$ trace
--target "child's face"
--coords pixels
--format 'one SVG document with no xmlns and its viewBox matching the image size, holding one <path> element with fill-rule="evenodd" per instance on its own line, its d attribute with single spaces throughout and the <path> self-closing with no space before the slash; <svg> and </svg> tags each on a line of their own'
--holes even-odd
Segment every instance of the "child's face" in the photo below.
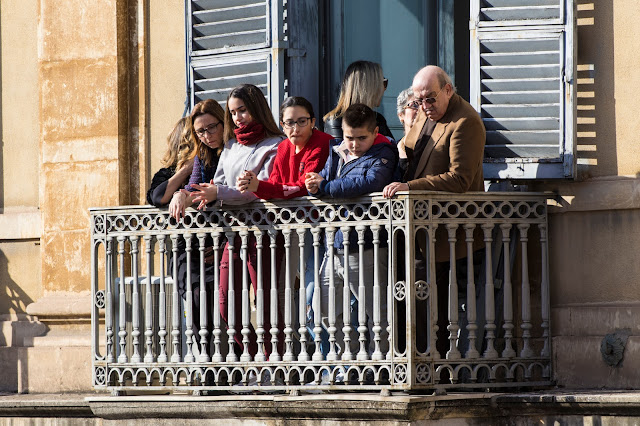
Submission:
<svg viewBox="0 0 640 426">
<path fill-rule="evenodd" d="M 315 119 L 311 119 L 309 112 L 303 106 L 295 106 L 291 107 L 288 107 L 283 111 L 282 124 L 285 133 L 291 142 L 297 147 L 301 148 L 305 146 L 312 134 L 313 128 L 315 125 Z"/>
<path fill-rule="evenodd" d="M 371 131 L 364 127 L 353 128 L 343 122 L 342 129 L 343 127 L 343 137 L 346 142 L 350 155 L 357 157 L 360 157 L 370 149 L 374 142 L 378 132 L 378 127 Z"/>
<path fill-rule="evenodd" d="M 233 121 L 236 126 L 239 127 L 245 126 L 253 121 L 252 117 L 245 105 L 243 101 L 239 98 L 231 97 L 228 102 L 227 106 L 231 115 Z"/>
</svg>

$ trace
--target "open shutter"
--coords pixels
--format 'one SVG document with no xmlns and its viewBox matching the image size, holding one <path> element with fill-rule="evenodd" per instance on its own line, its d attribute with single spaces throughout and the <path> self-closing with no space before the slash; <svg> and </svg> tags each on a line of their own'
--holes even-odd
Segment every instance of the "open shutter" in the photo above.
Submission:
<svg viewBox="0 0 640 426">
<path fill-rule="evenodd" d="M 574 5 L 572 0 L 473 0 L 471 10 L 471 103 L 481 115 L 487 131 L 484 170 L 485 179 L 538 179 L 571 178 L 575 177 L 575 128 L 575 34 Z"/>
<path fill-rule="evenodd" d="M 278 108 L 285 94 L 284 60 L 284 49 L 286 45 L 283 0 L 189 0 L 187 9 L 189 80 L 191 106 L 204 99 L 214 99 L 224 107 L 228 94 L 235 86 L 245 83 L 251 83 L 261 88 L 272 110 L 277 114 Z"/>
</svg>

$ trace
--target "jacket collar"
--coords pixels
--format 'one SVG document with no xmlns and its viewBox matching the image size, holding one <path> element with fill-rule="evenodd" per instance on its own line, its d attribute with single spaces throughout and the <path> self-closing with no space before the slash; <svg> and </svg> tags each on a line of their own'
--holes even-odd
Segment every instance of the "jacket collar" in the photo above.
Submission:
<svg viewBox="0 0 640 426">
<path fill-rule="evenodd" d="M 418 162 L 416 169 L 415 176 L 407 178 L 412 179 L 422 176 L 434 147 L 439 143 L 447 128 L 451 121 L 451 116 L 460 100 L 459 94 L 453 93 L 446 111 L 442 118 L 437 122 L 432 134 Z M 428 119 L 424 111 L 420 109 L 415 123 L 405 138 L 405 147 L 413 150 L 425 125 L 427 125 Z"/>
<path fill-rule="evenodd" d="M 341 143 L 333 148 L 335 152 L 339 155 L 343 162 L 343 163 L 347 163 L 348 148 L 344 139 Z M 386 143 L 391 144 L 387 137 L 378 133 L 373 143 L 372 148 L 376 145 Z M 367 153 L 365 153 L 361 158 L 367 155 Z"/>
</svg>

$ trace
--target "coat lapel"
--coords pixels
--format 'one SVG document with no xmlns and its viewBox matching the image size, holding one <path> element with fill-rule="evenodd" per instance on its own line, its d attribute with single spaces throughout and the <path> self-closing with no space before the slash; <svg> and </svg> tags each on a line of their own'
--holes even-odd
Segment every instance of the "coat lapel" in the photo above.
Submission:
<svg viewBox="0 0 640 426">
<path fill-rule="evenodd" d="M 416 168 L 414 179 L 424 176 L 424 172 L 426 168 L 429 158 L 434 148 L 440 140 L 444 134 L 448 123 L 437 122 L 433 132 L 424 150 Z"/>
<path fill-rule="evenodd" d="M 405 147 L 406 147 L 413 151 L 418 140 L 422 130 L 427 121 L 427 117 L 423 110 L 420 108 L 415 123 L 405 137 Z"/>
</svg>

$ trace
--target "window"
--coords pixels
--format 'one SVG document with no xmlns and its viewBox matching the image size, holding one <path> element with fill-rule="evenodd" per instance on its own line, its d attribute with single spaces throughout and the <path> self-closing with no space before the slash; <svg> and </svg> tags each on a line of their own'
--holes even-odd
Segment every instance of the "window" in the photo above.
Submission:
<svg viewBox="0 0 640 426">
<path fill-rule="evenodd" d="M 214 99 L 224 107 L 228 94 L 234 86 L 245 83 L 254 84 L 263 91 L 268 102 L 276 114 L 284 92 L 283 49 L 285 45 L 284 36 L 284 12 L 281 1 L 257 0 L 190 0 L 187 5 L 187 36 L 188 44 L 189 80 L 191 106 L 204 99 Z"/>
<path fill-rule="evenodd" d="M 320 117 L 335 105 L 343 72 L 352 60 L 365 59 L 381 63 L 390 85 L 380 108 L 397 136 L 403 134 L 395 113 L 395 96 L 411 84 L 412 75 L 425 63 L 437 63 L 453 77 L 458 90 L 481 114 L 487 130 L 484 173 L 486 179 L 543 179 L 574 178 L 576 170 L 575 141 L 575 3 L 569 0 L 472 0 L 468 3 L 436 0 L 295 0 L 189 0 L 187 4 L 189 81 L 191 105 L 203 99 L 212 98 L 224 105 L 229 91 L 240 83 L 253 83 L 263 90 L 275 116 L 288 87 L 296 95 L 308 97 Z"/>
<path fill-rule="evenodd" d="M 540 179 L 573 178 L 575 173 L 575 50 L 574 36 L 575 30 L 573 2 L 562 0 L 521 0 L 516 3 L 509 0 L 474 0 L 471 11 L 471 75 L 470 102 L 480 112 L 487 130 L 487 140 L 485 150 L 485 179 Z"/>
</svg>

